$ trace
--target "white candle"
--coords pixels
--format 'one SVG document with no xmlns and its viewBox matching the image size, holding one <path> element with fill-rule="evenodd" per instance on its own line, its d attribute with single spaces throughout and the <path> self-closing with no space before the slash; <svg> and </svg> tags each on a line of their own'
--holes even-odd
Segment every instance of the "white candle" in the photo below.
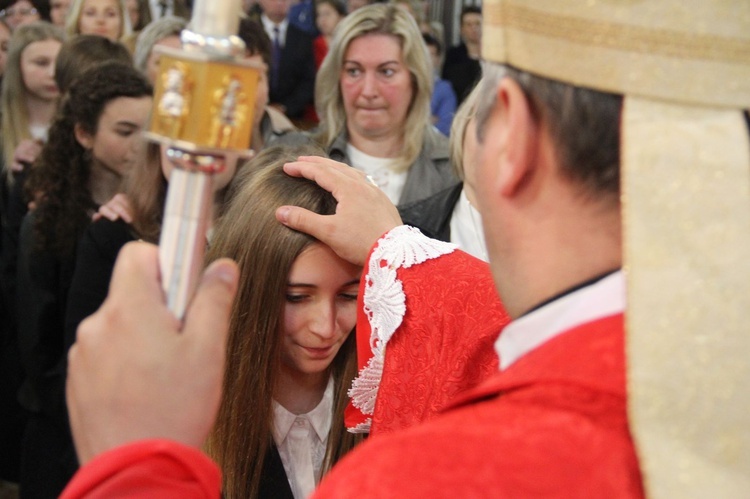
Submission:
<svg viewBox="0 0 750 499">
<path fill-rule="evenodd" d="M 196 0 L 193 6 L 190 31 L 206 36 L 221 38 L 236 35 L 239 27 L 240 0 Z"/>
</svg>

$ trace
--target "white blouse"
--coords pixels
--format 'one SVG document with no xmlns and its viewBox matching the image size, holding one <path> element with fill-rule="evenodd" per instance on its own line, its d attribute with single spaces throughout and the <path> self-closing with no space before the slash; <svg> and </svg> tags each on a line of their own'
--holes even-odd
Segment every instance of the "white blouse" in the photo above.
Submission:
<svg viewBox="0 0 750 499">
<path fill-rule="evenodd" d="M 273 436 L 293 494 L 296 499 L 303 499 L 311 495 L 320 479 L 322 466 L 332 419 L 333 401 L 333 379 L 330 378 L 322 399 L 314 409 L 305 414 L 295 415 L 274 400 L 273 402 L 274 418 Z"/>
<path fill-rule="evenodd" d="M 351 166 L 359 170 L 372 177 L 376 185 L 383 190 L 393 204 L 398 204 L 402 192 L 405 185 L 408 171 L 398 173 L 393 171 L 396 160 L 392 158 L 381 158 L 372 156 L 361 151 L 349 144 L 347 146 L 347 154 L 351 162 Z"/>
<path fill-rule="evenodd" d="M 481 215 L 470 203 L 467 197 L 464 189 L 462 189 L 459 199 L 454 208 L 450 223 L 450 241 L 469 254 L 484 261 L 488 261 L 487 253 Z"/>
</svg>

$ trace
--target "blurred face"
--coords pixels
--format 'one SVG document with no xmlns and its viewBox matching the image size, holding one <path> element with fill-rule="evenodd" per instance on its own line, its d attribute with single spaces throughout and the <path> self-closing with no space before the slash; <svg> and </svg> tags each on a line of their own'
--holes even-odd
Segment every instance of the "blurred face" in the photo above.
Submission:
<svg viewBox="0 0 750 499">
<path fill-rule="evenodd" d="M 261 6 L 264 14 L 272 21 L 277 24 L 282 22 L 287 16 L 290 6 L 290 0 L 260 0 L 258 2 Z"/>
<path fill-rule="evenodd" d="M 143 149 L 145 141 L 141 133 L 147 125 L 147 121 L 152 103 L 151 97 L 146 96 L 137 98 L 127 97 L 117 97 L 106 104 L 99 119 L 97 129 L 93 135 L 76 128 L 76 137 L 83 147 L 91 151 L 96 166 L 107 170 L 121 176 L 128 172 L 137 161 L 143 159 Z"/>
<path fill-rule="evenodd" d="M 65 23 L 65 19 L 69 9 L 70 4 L 70 0 L 50 0 L 50 16 L 52 23 L 60 27 L 64 27 Z"/>
<path fill-rule="evenodd" d="M 0 22 L 0 76 L 4 73 L 7 60 L 8 48 L 9 42 L 11 35 L 9 28 L 4 24 Z"/>
<path fill-rule="evenodd" d="M 152 49 L 151 53 L 150 53 L 146 63 L 146 76 L 150 83 L 155 84 L 157 76 L 158 76 L 160 56 L 157 51 Z M 160 40 L 155 43 L 154 48 L 158 46 L 164 46 L 177 49 L 181 48 L 180 36 L 174 35 Z"/>
<path fill-rule="evenodd" d="M 59 91 L 54 80 L 54 70 L 56 58 L 61 46 L 59 41 L 51 39 L 30 43 L 21 54 L 21 70 L 24 85 L 31 96 L 44 101 L 53 101 L 59 97 Z"/>
<path fill-rule="evenodd" d="M 126 7 L 131 23 L 133 27 L 137 26 L 140 20 L 139 4 L 139 0 L 126 0 Z"/>
<path fill-rule="evenodd" d="M 40 16 L 37 10 L 29 0 L 19 0 L 0 12 L 0 14 L 8 25 L 11 30 L 15 30 L 18 26 L 36 21 L 40 19 Z"/>
<path fill-rule="evenodd" d="M 482 30 L 481 27 L 482 21 L 482 17 L 480 14 L 472 13 L 468 13 L 463 18 L 461 25 L 461 35 L 465 42 L 470 43 L 480 43 Z"/>
<path fill-rule="evenodd" d="M 325 376 L 331 363 L 356 324 L 356 303 L 361 269 L 341 259 L 328 247 L 319 242 L 307 247 L 296 259 L 289 274 L 284 311 L 282 338 L 282 371 L 295 376 Z"/>
<path fill-rule="evenodd" d="M 316 8 L 316 24 L 320 32 L 325 36 L 331 36 L 335 27 L 341 19 L 341 17 L 335 9 L 329 3 L 319 3 Z"/>
<path fill-rule="evenodd" d="M 350 133 L 368 138 L 372 138 L 402 132 L 413 95 L 410 73 L 403 60 L 400 44 L 396 37 L 383 34 L 372 34 L 359 37 L 352 41 L 346 51 L 340 81 L 340 86 L 347 118 L 347 127 Z"/>
<path fill-rule="evenodd" d="M 78 29 L 80 34 L 90 34 L 102 36 L 113 41 L 118 41 L 121 35 L 123 26 L 123 21 L 117 0 L 84 0 L 78 23 Z"/>
</svg>

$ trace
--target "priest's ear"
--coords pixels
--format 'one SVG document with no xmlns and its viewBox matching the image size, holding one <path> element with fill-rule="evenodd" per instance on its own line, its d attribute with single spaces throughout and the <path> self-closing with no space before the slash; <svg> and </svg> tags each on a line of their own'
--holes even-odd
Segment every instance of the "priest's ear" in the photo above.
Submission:
<svg viewBox="0 0 750 499">
<path fill-rule="evenodd" d="M 516 81 L 509 77 L 504 77 L 495 88 L 495 103 L 485 122 L 482 141 L 484 166 L 495 169 L 493 184 L 499 194 L 508 197 L 515 195 L 526 177 L 534 171 L 538 148 L 539 126 L 534 115 L 532 106 L 524 91 Z"/>
</svg>

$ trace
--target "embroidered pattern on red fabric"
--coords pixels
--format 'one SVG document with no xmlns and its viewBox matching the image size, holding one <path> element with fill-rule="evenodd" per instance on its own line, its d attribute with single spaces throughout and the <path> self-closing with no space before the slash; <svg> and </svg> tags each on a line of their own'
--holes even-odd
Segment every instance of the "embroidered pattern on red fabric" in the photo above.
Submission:
<svg viewBox="0 0 750 499">
<path fill-rule="evenodd" d="M 365 280 L 364 303 L 364 310 L 371 328 L 370 345 L 372 356 L 354 381 L 348 393 L 352 400 L 352 405 L 368 417 L 365 422 L 348 429 L 354 433 L 369 432 L 371 420 L 383 371 L 386 345 L 401 324 L 406 310 L 403 287 L 397 276 L 397 269 L 410 267 L 452 252 L 456 249 L 457 245 L 427 238 L 418 229 L 408 226 L 400 226 L 393 229 L 380 239 L 370 258 Z"/>
</svg>

